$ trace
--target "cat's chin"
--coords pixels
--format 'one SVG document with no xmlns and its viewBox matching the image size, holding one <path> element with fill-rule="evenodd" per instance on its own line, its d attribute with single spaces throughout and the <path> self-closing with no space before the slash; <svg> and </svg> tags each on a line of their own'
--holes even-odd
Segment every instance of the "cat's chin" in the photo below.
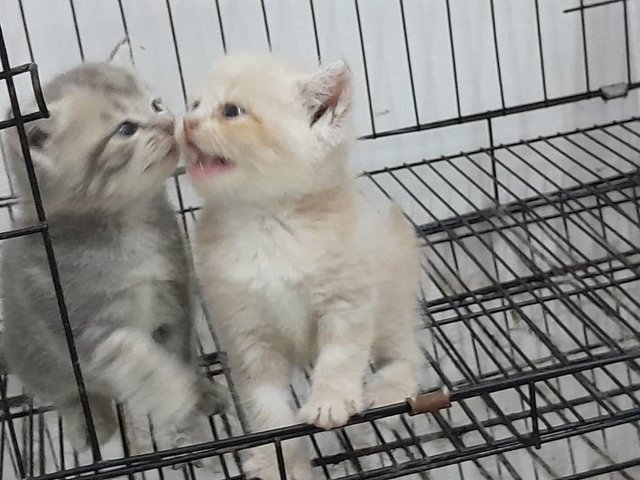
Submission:
<svg viewBox="0 0 640 480">
<path fill-rule="evenodd" d="M 224 157 L 220 156 L 211 156 L 200 154 L 195 162 L 191 163 L 187 168 L 187 172 L 192 179 L 199 180 L 205 180 L 213 178 L 232 170 L 235 166 L 233 163 Z"/>
</svg>

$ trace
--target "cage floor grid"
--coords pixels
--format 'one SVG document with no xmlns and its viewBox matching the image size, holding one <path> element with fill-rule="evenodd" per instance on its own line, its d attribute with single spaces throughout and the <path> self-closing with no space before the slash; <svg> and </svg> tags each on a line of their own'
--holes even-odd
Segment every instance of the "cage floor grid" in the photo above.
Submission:
<svg viewBox="0 0 640 480">
<path fill-rule="evenodd" d="M 426 479 L 548 479 L 617 478 L 631 480 L 640 476 L 640 377 L 638 368 L 640 303 L 640 208 L 637 198 L 640 181 L 640 120 L 635 118 L 592 128 L 365 173 L 358 179 L 362 193 L 376 205 L 383 205 L 391 198 L 400 204 L 419 232 L 423 247 L 422 316 L 421 344 L 424 355 L 423 386 L 426 392 L 445 386 L 452 391 L 453 407 L 434 414 L 409 417 L 402 406 L 365 414 L 354 424 L 335 432 L 320 432 L 310 427 L 288 427 L 276 433 L 279 440 L 307 435 L 316 478 L 389 478 L 412 475 Z M 228 415 L 211 418 L 211 444 L 168 454 L 146 419 L 132 419 L 120 407 L 121 435 L 103 448 L 104 463 L 90 478 L 111 478 L 137 474 L 142 478 L 241 478 L 240 451 L 261 442 L 274 443 L 273 435 L 244 435 L 241 403 L 236 399 Z M 49 406 L 30 403 L 14 377 L 4 375 L 1 392 L 8 416 L 3 414 L 0 433 L 0 476 L 4 479 L 27 477 L 70 478 L 95 472 L 89 453 L 75 454 L 64 439 L 64 422 Z M 204 314 L 199 322 L 202 365 L 212 377 L 230 379 L 224 354 L 216 353 L 215 337 Z M 210 465 L 203 467 L 183 463 L 177 470 L 159 467 L 175 464 L 187 450 L 192 458 L 216 452 Z M 186 231 L 192 228 L 199 208 L 182 204 L 181 177 L 175 179 Z M 292 401 L 300 403 L 306 394 L 308 375 L 302 371 L 292 386 Z"/>
</svg>

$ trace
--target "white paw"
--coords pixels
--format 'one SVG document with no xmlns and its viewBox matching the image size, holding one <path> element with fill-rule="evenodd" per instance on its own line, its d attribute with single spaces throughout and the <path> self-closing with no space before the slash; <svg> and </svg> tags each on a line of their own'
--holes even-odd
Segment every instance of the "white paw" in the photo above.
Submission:
<svg viewBox="0 0 640 480">
<path fill-rule="evenodd" d="M 342 426 L 346 424 L 351 416 L 362 411 L 362 402 L 361 395 L 324 395 L 312 396 L 312 397 L 300 410 L 298 414 L 299 420 L 305 423 L 314 425 L 323 429 L 328 430 Z"/>
<path fill-rule="evenodd" d="M 281 478 L 276 457 L 275 447 L 271 446 L 267 446 L 258 448 L 251 452 L 251 456 L 247 461 L 243 463 L 243 468 L 247 479 L 259 478 L 263 480 L 279 480 Z M 287 477 L 287 480 L 310 480 L 312 477 L 311 468 L 309 459 L 304 450 L 294 445 L 285 445 L 283 447 L 283 455 Z"/>
</svg>

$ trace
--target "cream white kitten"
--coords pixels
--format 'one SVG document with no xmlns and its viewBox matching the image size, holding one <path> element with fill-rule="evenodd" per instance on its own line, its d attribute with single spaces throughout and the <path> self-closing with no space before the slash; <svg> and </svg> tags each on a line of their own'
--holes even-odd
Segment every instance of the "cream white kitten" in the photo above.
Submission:
<svg viewBox="0 0 640 480">
<path fill-rule="evenodd" d="M 341 61 L 309 75 L 295 71 L 270 56 L 229 56 L 220 61 L 209 76 L 202 97 L 184 119 L 182 132 L 178 135 L 187 151 L 188 173 L 195 188 L 205 197 L 205 207 L 198 225 L 197 251 L 199 275 L 231 361 L 232 371 L 248 407 L 253 431 L 268 429 L 303 421 L 327 429 L 341 426 L 365 406 L 395 403 L 416 392 L 420 355 L 414 334 L 417 320 L 415 296 L 419 274 L 417 243 L 413 231 L 398 209 L 382 216 L 362 203 L 346 164 L 353 137 L 350 121 L 351 83 L 349 68 Z M 290 404 L 289 383 L 293 364 L 314 364 L 310 397 L 297 415 Z M 287 467 L 294 479 L 309 476 L 309 459 L 299 444 L 284 449 Z M 247 464 L 248 474 L 268 478 L 279 478 L 274 458 L 264 450 Z M 371 359 L 377 368 L 375 379 L 363 393 L 363 377 Z"/>
</svg>

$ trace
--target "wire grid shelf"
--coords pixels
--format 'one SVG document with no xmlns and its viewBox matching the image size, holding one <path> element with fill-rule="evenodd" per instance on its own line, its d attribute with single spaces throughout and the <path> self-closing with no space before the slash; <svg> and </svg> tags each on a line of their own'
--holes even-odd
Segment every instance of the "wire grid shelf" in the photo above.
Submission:
<svg viewBox="0 0 640 480">
<path fill-rule="evenodd" d="M 544 97 L 534 102 L 512 105 L 505 102 L 493 5 L 490 1 L 501 105 L 497 109 L 463 115 L 449 0 L 446 0 L 457 115 L 425 124 L 420 119 L 403 2 L 399 2 L 416 123 L 393 129 L 376 128 L 359 5 L 354 2 L 364 68 L 371 127 L 364 140 L 486 120 L 490 147 L 364 173 L 359 180 L 360 189 L 374 204 L 398 201 L 418 232 L 423 245 L 422 316 L 421 344 L 424 355 L 424 390 L 433 393 L 445 385 L 451 393 L 452 408 L 409 417 L 409 405 L 401 404 L 366 411 L 344 428 L 328 433 L 301 424 L 267 432 L 249 433 L 223 352 L 217 351 L 215 334 L 204 308 L 198 322 L 202 371 L 226 382 L 233 394 L 233 406 L 227 414 L 210 418 L 211 442 L 171 450 L 154 436 L 153 427 L 146 419 L 129 418 L 124 407 L 117 408 L 121 434 L 103 449 L 99 463 L 90 453 L 74 453 L 64 439 L 64 422 L 51 406 L 32 402 L 12 375 L 1 376 L 0 478 L 67 478 L 244 478 L 240 459 L 247 449 L 266 444 L 274 445 L 274 462 L 281 444 L 294 437 L 308 438 L 315 475 L 329 479 L 373 478 L 382 479 L 411 475 L 422 478 L 550 479 L 621 478 L 632 480 L 640 476 L 639 317 L 640 208 L 637 199 L 640 176 L 640 119 L 634 118 L 504 145 L 494 145 L 491 122 L 494 118 L 583 100 L 624 96 L 640 86 L 631 76 L 626 0 L 595 2 L 564 12 L 581 15 L 586 89 L 556 98 L 547 93 L 538 0 L 534 0 Z M 626 78 L 621 84 L 602 86 L 591 85 L 584 23 L 585 11 L 618 4 L 624 11 Z M 12 77 L 30 73 L 39 109 L 0 123 L 2 129 L 45 116 L 35 64 L 10 68 L 4 43 L 0 37 L 1 81 L 6 82 L 13 102 Z M 185 185 L 178 171 L 172 185 L 186 233 L 191 232 L 200 207 L 188 205 L 184 197 Z M 53 256 L 41 203 L 35 190 L 40 223 L 26 230 L 2 232 L 0 240 L 39 233 Z M 300 372 L 291 389 L 293 403 L 299 404 L 308 390 L 308 372 Z M 0 198 L 0 206 L 12 216 L 15 197 Z M 261 1 L 266 38 L 271 48 L 267 10 Z M 318 56 L 321 60 L 313 1 L 310 2 Z M 214 459 L 207 468 L 198 468 L 196 460 L 207 457 Z M 170 25 L 179 66 L 180 60 L 173 20 Z M 219 6 L 216 2 L 223 46 L 227 51 Z M 83 46 L 76 26 L 80 51 Z"/>
</svg>

